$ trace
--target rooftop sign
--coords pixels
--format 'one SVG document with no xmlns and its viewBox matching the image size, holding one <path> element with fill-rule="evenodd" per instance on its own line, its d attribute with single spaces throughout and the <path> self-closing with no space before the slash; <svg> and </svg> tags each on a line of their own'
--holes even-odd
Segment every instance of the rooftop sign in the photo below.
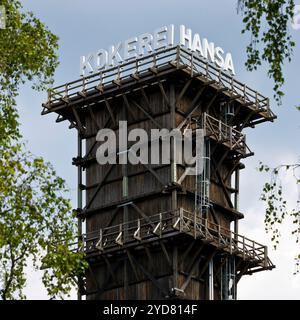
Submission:
<svg viewBox="0 0 300 320">
<path fill-rule="evenodd" d="M 173 24 L 156 29 L 153 33 L 145 33 L 109 47 L 108 50 L 102 49 L 84 56 L 80 56 L 80 75 L 84 76 L 116 66 L 128 61 L 133 60 L 139 57 L 145 56 L 159 50 L 174 46 L 175 40 L 175 28 Z M 180 25 L 179 30 L 179 45 L 185 48 L 212 63 L 217 67 L 228 72 L 232 75 L 235 75 L 234 67 L 231 53 L 225 51 L 220 47 L 209 41 L 205 38 L 202 39 L 198 33 L 193 34 L 191 29 L 187 28 L 183 25 Z"/>
</svg>

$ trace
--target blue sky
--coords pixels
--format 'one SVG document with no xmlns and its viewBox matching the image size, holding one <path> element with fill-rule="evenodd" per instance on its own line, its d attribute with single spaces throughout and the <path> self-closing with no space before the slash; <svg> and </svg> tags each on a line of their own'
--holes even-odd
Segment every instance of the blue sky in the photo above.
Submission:
<svg viewBox="0 0 300 320">
<path fill-rule="evenodd" d="M 55 75 L 55 84 L 59 85 L 79 78 L 79 57 L 83 55 L 114 44 L 145 32 L 151 32 L 159 27 L 173 23 L 177 26 L 183 24 L 222 47 L 227 52 L 232 52 L 237 79 L 272 99 L 272 81 L 268 78 L 265 64 L 256 72 L 248 73 L 243 65 L 246 59 L 245 48 L 249 38 L 241 33 L 242 26 L 241 17 L 236 11 L 236 0 L 201 0 L 196 1 L 188 0 L 141 1 L 131 0 L 124 1 L 68 0 L 61 1 L 55 0 L 23 0 L 25 8 L 32 11 L 49 26 L 50 30 L 59 36 L 59 56 L 60 64 Z M 246 130 L 248 146 L 255 152 L 255 156 L 244 161 L 246 168 L 241 175 L 241 186 L 240 209 L 245 214 L 245 218 L 241 223 L 241 232 L 256 240 L 270 245 L 269 238 L 265 233 L 263 222 L 264 215 L 263 206 L 259 200 L 263 179 L 256 169 L 260 160 L 274 166 L 282 163 L 298 161 L 300 153 L 298 140 L 300 131 L 299 114 L 294 105 L 300 104 L 299 84 L 298 77 L 300 61 L 300 30 L 290 30 L 297 43 L 292 63 L 285 65 L 286 84 L 284 90 L 286 94 L 280 107 L 271 99 L 273 111 L 278 115 L 278 119 L 273 123 L 262 124 L 255 128 Z M 39 155 L 53 163 L 59 175 L 65 178 L 70 188 L 70 193 L 74 206 L 76 206 L 76 171 L 70 163 L 76 152 L 76 131 L 69 130 L 67 123 L 55 124 L 55 115 L 41 116 L 41 105 L 46 99 L 46 93 L 35 93 L 26 85 L 21 91 L 18 101 L 24 138 L 28 141 L 28 147 L 35 155 Z M 277 267 L 274 271 L 241 278 L 239 288 L 239 299 L 298 299 L 300 295 L 300 275 L 293 276 L 293 258 L 298 249 L 291 238 L 288 223 L 282 230 L 282 243 L 276 252 L 270 249 L 270 255 Z M 39 274 L 29 270 L 31 282 L 27 287 L 28 298 L 45 298 L 45 294 L 39 285 Z M 287 177 L 285 181 L 287 188 L 287 198 L 293 204 L 297 196 L 297 189 L 293 186 L 291 177 Z"/>
</svg>

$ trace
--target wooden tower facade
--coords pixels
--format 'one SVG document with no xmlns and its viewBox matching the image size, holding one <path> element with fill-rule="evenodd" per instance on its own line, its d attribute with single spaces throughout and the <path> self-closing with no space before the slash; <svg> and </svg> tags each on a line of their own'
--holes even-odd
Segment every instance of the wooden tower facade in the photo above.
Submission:
<svg viewBox="0 0 300 320">
<path fill-rule="evenodd" d="M 54 112 L 58 114 L 57 122 L 68 120 L 71 128 L 76 128 L 78 132 L 78 155 L 72 161 L 78 169 L 78 213 L 80 232 L 79 250 L 84 250 L 90 266 L 80 285 L 81 294 L 90 299 L 164 299 L 173 298 L 196 299 L 235 299 L 237 284 L 243 275 L 274 268 L 268 257 L 266 247 L 239 234 L 238 224 L 243 215 L 238 209 L 239 185 L 239 171 L 245 167 L 241 162 L 243 158 L 253 155 L 246 143 L 246 138 L 242 131 L 245 127 L 253 127 L 261 122 L 272 121 L 275 117 L 270 108 L 268 99 L 179 46 L 176 46 L 136 60 L 55 88 L 49 91 L 48 101 L 43 106 L 43 114 Z M 171 164 L 111 164 L 99 165 L 96 159 L 96 152 L 100 143 L 96 141 L 97 132 L 102 128 L 110 128 L 118 134 L 118 121 L 127 120 L 128 131 L 134 128 L 143 128 L 150 134 L 150 129 L 204 129 L 205 137 L 204 171 L 199 175 L 184 176 L 186 165 L 176 163 L 175 156 L 171 154 Z M 81 226 L 84 220 L 84 234 Z"/>
</svg>

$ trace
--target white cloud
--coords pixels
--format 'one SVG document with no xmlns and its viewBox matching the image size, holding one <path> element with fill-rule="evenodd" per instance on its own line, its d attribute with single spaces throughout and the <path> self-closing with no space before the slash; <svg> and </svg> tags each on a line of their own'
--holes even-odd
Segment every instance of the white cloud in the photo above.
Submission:
<svg viewBox="0 0 300 320">
<path fill-rule="evenodd" d="M 245 219 L 241 220 L 240 225 L 240 232 L 250 238 L 268 246 L 269 257 L 277 267 L 271 271 L 265 271 L 248 276 L 244 276 L 240 281 L 238 288 L 238 299 L 300 299 L 300 274 L 294 275 L 295 265 L 294 257 L 300 253 L 300 245 L 295 243 L 295 239 L 291 234 L 293 228 L 291 219 L 288 218 L 281 227 L 281 235 L 280 244 L 275 251 L 270 240 L 270 235 L 266 234 L 263 221 L 264 217 L 264 206 L 262 202 L 257 200 L 261 191 L 261 186 L 264 180 L 259 172 L 246 168 L 244 173 L 241 194 L 246 195 L 243 204 L 243 211 L 245 214 Z M 288 201 L 290 208 L 295 205 L 298 194 L 294 178 L 290 172 L 282 179 L 285 190 L 285 199 Z M 270 165 L 276 165 L 279 163 L 294 163 L 296 159 L 292 154 L 282 154 L 270 160 Z M 244 185 L 250 183 L 251 190 L 247 190 Z"/>
</svg>

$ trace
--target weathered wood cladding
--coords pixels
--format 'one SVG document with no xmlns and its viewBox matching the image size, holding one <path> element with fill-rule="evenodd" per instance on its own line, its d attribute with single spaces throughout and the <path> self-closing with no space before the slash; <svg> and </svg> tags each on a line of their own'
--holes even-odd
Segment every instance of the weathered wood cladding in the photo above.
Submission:
<svg viewBox="0 0 300 320">
<path fill-rule="evenodd" d="M 182 237 L 179 239 L 174 238 L 172 242 L 168 241 L 149 245 L 145 247 L 135 250 L 126 249 L 126 252 L 109 257 L 104 255 L 91 266 L 94 268 L 89 270 L 87 276 L 86 290 L 91 293 L 87 296 L 87 299 L 112 299 L 129 299 L 146 300 L 159 299 L 159 300 L 172 298 L 179 299 L 209 299 L 209 294 L 208 271 L 207 267 L 208 259 L 214 257 L 214 295 L 215 299 L 221 299 L 221 294 L 222 268 L 225 255 L 221 254 L 217 255 L 215 250 L 209 245 L 205 247 L 201 242 L 197 241 L 192 242 L 186 238 Z M 248 263 L 237 257 L 236 264 L 241 271 Z M 165 247 L 168 257 L 164 253 L 161 246 Z M 148 254 L 145 253 L 145 248 L 148 250 Z M 176 276 L 174 276 L 174 270 L 176 270 Z M 99 290 L 99 288 L 106 288 L 103 290 Z"/>
<path fill-rule="evenodd" d="M 163 256 L 163 252 L 159 251 L 153 252 L 151 250 L 151 255 L 155 266 L 150 264 L 149 260 L 144 252 L 139 254 L 135 253 L 134 257 L 134 261 L 136 265 L 134 271 L 127 256 L 123 256 L 123 262 L 121 258 L 116 261 L 110 259 L 110 261 L 112 268 L 116 267 L 119 263 L 115 273 L 114 279 L 111 279 L 110 283 L 107 287 L 106 293 L 110 291 L 123 295 L 128 299 L 146 299 L 152 295 L 153 300 L 155 297 L 150 289 L 148 293 L 142 291 L 140 296 L 132 296 L 129 291 L 126 296 L 124 292 L 124 281 L 126 281 L 133 291 L 138 290 L 145 290 L 148 285 L 148 278 L 137 264 L 138 263 L 140 264 L 151 273 L 155 274 L 155 278 L 159 281 L 165 281 L 161 279 L 171 278 L 173 272 Z M 106 282 L 108 277 L 105 265 L 95 265 L 93 268 L 93 273 L 99 284 L 102 284 Z M 91 278 L 87 284 L 87 290 L 91 292 L 96 291 L 95 283 Z M 164 298 L 163 293 L 154 291 L 157 299 L 161 299 Z M 130 271 L 126 273 L 126 266 L 124 269 L 124 262 L 130 265 L 127 266 Z M 105 293 L 102 295 L 95 298 L 105 299 Z M 162 287 L 169 288 L 169 282 Z M 115 295 L 113 299 L 118 299 Z M 119 290 L 118 287 L 122 287 Z"/>
<path fill-rule="evenodd" d="M 141 91 L 130 94 L 130 98 L 120 97 L 99 103 L 93 107 L 92 112 L 85 112 L 85 123 L 87 130 L 87 135 L 94 135 L 86 139 L 86 152 L 91 158 L 95 158 L 97 148 L 101 143 L 94 140 L 97 130 L 106 126 L 116 131 L 118 145 L 118 120 L 128 120 L 128 131 L 135 128 L 143 128 L 150 135 L 150 129 L 158 129 L 156 122 L 163 128 L 173 129 L 171 116 L 170 105 L 171 94 L 169 85 L 164 84 L 165 98 L 157 88 L 145 88 Z M 123 172 L 122 165 L 99 165 L 95 160 L 86 167 L 86 183 L 87 187 L 86 198 L 87 204 L 91 200 L 97 188 L 98 183 L 104 180 L 106 173 L 110 171 L 97 195 L 90 204 L 89 208 L 94 209 L 126 200 L 122 194 Z M 170 165 L 150 165 L 159 178 L 155 177 L 146 166 L 140 164 L 136 165 L 126 164 L 126 170 L 128 189 L 128 198 L 151 193 L 157 191 L 164 191 L 166 186 L 171 182 L 171 170 Z M 189 90 L 183 95 L 181 93 L 182 85 L 175 90 L 175 101 L 177 101 L 175 112 L 175 127 L 185 120 L 184 114 L 190 113 L 194 97 L 197 93 L 197 89 Z M 155 199 L 146 199 L 137 203 L 148 216 L 162 211 L 170 210 L 170 191 Z M 218 180 L 216 172 L 212 169 L 210 196 L 213 201 L 225 207 L 230 207 L 224 193 L 223 187 Z M 97 215 L 97 210 L 93 216 L 87 219 L 87 231 L 94 231 L 93 225 L 99 227 L 109 220 L 109 214 L 101 209 L 101 214 Z M 184 195 L 180 195 L 180 203 L 176 206 L 194 211 L 194 201 Z M 217 167 L 220 175 L 224 178 L 235 164 L 231 161 L 226 161 Z M 195 176 L 187 176 L 182 182 L 182 188 L 195 192 Z M 212 156 L 215 164 L 219 162 L 226 150 L 219 146 L 215 146 L 215 150 Z M 207 104 L 204 98 L 196 103 L 204 105 L 193 112 L 193 116 L 199 116 Z M 222 225 L 229 227 L 229 220 L 222 214 L 217 212 L 220 222 L 225 221 Z M 151 120 L 137 107 L 135 103 L 151 113 Z M 177 177 L 181 176 L 184 170 L 183 166 L 177 165 Z M 136 219 L 136 213 L 133 209 L 129 209 L 129 219 Z M 231 185 L 231 175 L 227 176 L 225 183 L 230 191 Z M 115 217 L 114 224 L 122 222 L 122 214 L 120 209 L 120 215 Z M 219 106 L 218 101 L 210 108 L 215 111 Z M 113 112 L 115 122 L 114 124 L 107 105 Z M 88 222 L 91 218 L 93 223 Z M 151 153 L 150 149 L 149 158 Z"/>
<path fill-rule="evenodd" d="M 123 254 L 109 259 L 109 267 L 111 271 L 115 271 L 113 274 L 108 272 L 107 267 L 108 258 L 103 258 L 97 263 L 93 263 L 93 270 L 88 272 L 87 291 L 93 293 L 88 295 L 88 299 L 134 299 L 141 300 L 162 299 L 175 298 L 173 297 L 188 299 L 207 299 L 208 285 L 207 281 L 206 256 L 211 254 L 211 248 L 205 248 L 199 256 L 199 248 L 201 248 L 201 243 L 196 241 L 192 247 L 191 242 L 183 238 L 179 242 L 174 239 L 174 242 L 162 242 L 168 253 L 168 261 L 160 245 L 157 244 L 147 247 L 149 255 L 146 255 L 144 249 L 134 251 L 128 251 L 132 260 L 130 261 L 127 255 Z M 177 295 L 170 289 L 175 288 L 179 289 L 185 287 L 185 295 Z M 148 272 L 154 275 L 155 279 L 155 284 L 149 278 Z M 105 283 L 105 290 L 101 292 L 97 292 L 97 287 L 103 287 Z M 189 283 L 185 283 L 189 274 L 191 278 Z M 178 273 L 174 279 L 174 270 L 176 269 Z M 195 268 L 193 263 L 198 260 Z M 176 252 L 172 249 L 176 246 Z M 216 290 L 220 290 L 216 285 Z"/>
<path fill-rule="evenodd" d="M 185 246 L 176 245 L 176 256 L 173 249 L 174 243 L 166 244 L 167 253 L 171 262 L 170 266 L 161 247 L 154 249 L 150 247 L 152 261 L 143 249 L 140 253 L 134 253 L 134 262 L 124 253 L 121 262 L 113 256 L 109 258 L 110 267 L 114 274 L 114 278 L 107 284 L 107 263 L 92 264 L 92 272 L 87 273 L 86 292 L 97 292 L 97 282 L 100 287 L 106 285 L 105 291 L 87 295 L 88 299 L 165 299 L 172 288 L 183 286 L 190 272 L 190 279 L 185 289 L 184 298 L 197 299 L 207 299 L 208 289 L 205 252 L 202 252 L 202 257 L 197 263 L 197 267 L 191 271 L 191 265 L 197 253 L 197 245 L 191 251 L 186 253 L 192 242 L 188 242 Z M 172 189 L 167 189 L 171 182 L 171 165 L 150 165 L 156 176 L 145 166 L 140 164 L 136 165 L 127 164 L 125 169 L 128 187 L 127 196 L 123 194 L 124 165 L 100 165 L 94 160 L 86 166 L 86 202 L 90 203 L 89 209 L 94 210 L 92 215 L 86 217 L 86 229 L 88 233 L 110 226 L 141 218 L 141 212 L 147 216 L 171 210 L 174 199 L 172 195 Z M 171 90 L 172 84 L 164 84 L 164 96 L 158 88 L 146 88 L 142 90 L 102 102 L 92 108 L 90 112 L 85 112 L 86 137 L 86 152 L 90 158 L 95 158 L 97 148 L 101 143 L 94 141 L 98 129 L 106 127 L 113 129 L 116 133 L 118 147 L 118 121 L 127 120 L 128 124 L 128 131 L 135 128 L 141 128 L 147 131 L 149 138 L 151 129 L 167 128 L 172 129 L 186 120 L 186 116 L 200 117 L 203 111 L 208 112 L 207 106 L 213 98 L 213 94 L 209 91 L 195 102 L 195 96 L 201 91 L 205 92 L 205 88 L 189 89 L 182 95 L 182 83 Z M 229 155 L 223 162 L 224 153 L 228 151 L 222 146 L 211 140 L 212 157 L 211 168 L 210 199 L 222 207 L 230 208 L 231 204 L 225 194 L 224 186 L 230 197 L 233 190 L 231 183 L 231 176 L 235 162 Z M 183 208 L 191 212 L 195 211 L 195 199 L 194 194 L 196 186 L 196 176 L 187 176 L 182 182 L 180 187 L 176 192 L 176 208 Z M 204 214 L 211 221 L 223 227 L 230 229 L 230 222 L 234 220 L 233 215 L 226 215 L 222 210 L 215 208 L 213 214 L 209 211 Z M 112 204 L 121 204 L 133 198 L 139 212 L 134 206 L 126 205 L 126 214 L 123 206 L 118 208 L 114 206 L 106 208 Z M 149 271 L 157 281 L 156 286 L 150 278 L 137 265 L 132 269 L 131 263 L 137 263 Z M 219 100 L 211 103 L 209 112 L 216 116 L 219 111 Z M 176 165 L 177 179 L 182 175 L 185 169 L 184 165 Z M 171 103 L 173 93 L 176 104 L 173 114 Z M 94 195 L 100 181 L 104 181 L 99 191 Z M 164 294 L 157 288 L 158 284 L 164 289 Z M 159 192 L 154 197 L 149 196 L 154 192 Z M 174 269 L 179 271 L 175 278 Z M 183 255 L 185 259 L 178 266 Z M 203 268 L 201 278 L 197 278 Z M 220 289 L 216 288 L 216 298 Z M 118 264 L 115 272 L 114 267 Z"/>
<path fill-rule="evenodd" d="M 97 213 L 92 215 L 86 219 L 86 227 L 89 232 L 97 231 L 101 228 L 107 227 L 110 221 L 112 225 L 116 225 L 124 222 L 124 214 L 122 206 L 118 209 L 114 207 L 110 209 L 106 209 L 102 210 Z M 159 195 L 159 194 L 155 196 L 155 200 L 147 199 L 142 200 L 138 200 L 134 202 L 137 207 L 147 216 L 153 215 L 153 212 L 157 213 L 166 211 L 170 210 L 171 204 L 171 196 L 167 194 L 165 195 Z M 127 208 L 127 221 L 135 220 L 142 217 L 133 207 L 129 205 Z M 112 222 L 111 221 L 112 215 L 118 210 Z"/>
</svg>

